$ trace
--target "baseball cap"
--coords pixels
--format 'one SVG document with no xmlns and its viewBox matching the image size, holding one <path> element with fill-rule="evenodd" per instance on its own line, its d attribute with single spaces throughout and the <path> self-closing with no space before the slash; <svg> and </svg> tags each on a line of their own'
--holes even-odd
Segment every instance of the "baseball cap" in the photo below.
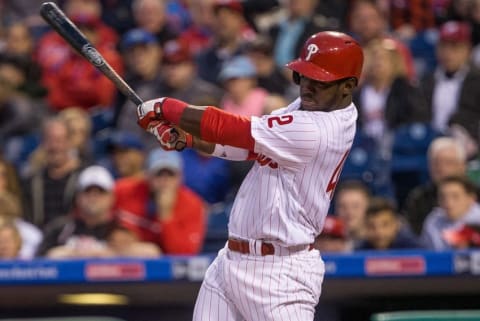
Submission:
<svg viewBox="0 0 480 321">
<path fill-rule="evenodd" d="M 325 220 L 323 229 L 321 233 L 322 236 L 327 236 L 331 237 L 344 239 L 346 237 L 346 233 L 345 228 L 343 222 L 340 218 L 329 215 L 330 216 L 327 216 Z"/>
<path fill-rule="evenodd" d="M 233 11 L 244 14 L 243 13 L 243 7 L 240 1 L 232 0 L 216 0 L 213 7 L 214 8 L 214 12 L 217 13 L 218 10 L 222 8 L 227 8 Z"/>
<path fill-rule="evenodd" d="M 188 61 L 192 61 L 192 56 L 188 45 L 186 41 L 178 40 L 170 40 L 165 43 L 163 49 L 163 59 L 165 63 L 175 64 Z"/>
<path fill-rule="evenodd" d="M 443 24 L 440 29 L 440 35 L 439 37 L 440 41 L 451 42 L 458 42 L 471 43 L 471 29 L 469 24 L 464 22 L 454 21 L 450 21 Z"/>
<path fill-rule="evenodd" d="M 112 133 L 108 139 L 108 143 L 107 145 L 110 150 L 115 148 L 132 149 L 140 150 L 144 150 L 144 145 L 141 140 L 140 137 L 133 133 L 124 131 L 117 131 Z"/>
<path fill-rule="evenodd" d="M 142 44 L 155 44 L 159 43 L 155 36 L 151 33 L 145 30 L 140 28 L 136 28 L 129 31 L 122 37 L 121 44 L 121 48 L 122 50 L 126 50 L 134 46 Z"/>
<path fill-rule="evenodd" d="M 108 170 L 101 166 L 94 165 L 86 168 L 81 172 L 78 178 L 77 188 L 79 191 L 83 191 L 89 187 L 96 186 L 102 188 L 103 190 L 110 191 L 113 189 L 114 184 L 114 180 L 112 176 Z"/>
<path fill-rule="evenodd" d="M 183 167 L 183 162 L 181 157 L 179 153 L 175 151 L 166 151 L 160 148 L 152 150 L 149 154 L 147 158 L 147 170 L 151 173 L 156 173 L 163 169 L 169 169 L 175 172 L 181 172 Z"/>
<path fill-rule="evenodd" d="M 466 224 L 457 228 L 451 229 L 447 229 L 442 232 L 444 238 L 451 246 L 456 247 L 463 245 L 469 245 L 473 246 L 478 247 L 480 246 L 480 225 L 476 224 Z"/>
<path fill-rule="evenodd" d="M 244 56 L 237 56 L 225 62 L 219 74 L 219 81 L 225 81 L 234 78 L 250 78 L 256 76 L 256 71 L 255 67 L 252 62 L 248 57 Z"/>
</svg>

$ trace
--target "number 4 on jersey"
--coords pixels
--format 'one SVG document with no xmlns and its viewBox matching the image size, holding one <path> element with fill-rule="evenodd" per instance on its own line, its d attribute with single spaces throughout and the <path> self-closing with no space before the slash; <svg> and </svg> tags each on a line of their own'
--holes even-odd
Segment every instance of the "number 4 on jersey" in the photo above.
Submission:
<svg viewBox="0 0 480 321">
<path fill-rule="evenodd" d="M 333 194 L 338 183 L 339 177 L 344 164 L 349 153 L 348 149 L 336 167 L 331 177 L 327 186 L 326 193 L 328 194 L 329 192 L 331 200 L 333 198 Z"/>
</svg>

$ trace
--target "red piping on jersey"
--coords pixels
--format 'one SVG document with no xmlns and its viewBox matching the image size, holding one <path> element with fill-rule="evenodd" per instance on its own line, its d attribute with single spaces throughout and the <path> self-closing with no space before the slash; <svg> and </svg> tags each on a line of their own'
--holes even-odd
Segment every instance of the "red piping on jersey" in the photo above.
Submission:
<svg viewBox="0 0 480 321">
<path fill-rule="evenodd" d="M 246 149 L 250 151 L 254 150 L 255 141 L 251 134 L 251 122 L 248 117 L 236 115 L 226 112 L 214 107 L 209 106 L 203 113 L 200 125 L 200 135 L 203 140 L 214 143 Z"/>
</svg>

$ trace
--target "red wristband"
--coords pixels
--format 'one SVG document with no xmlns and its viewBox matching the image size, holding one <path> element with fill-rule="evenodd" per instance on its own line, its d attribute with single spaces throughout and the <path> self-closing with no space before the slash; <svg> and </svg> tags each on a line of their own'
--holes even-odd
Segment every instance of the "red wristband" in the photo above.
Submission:
<svg viewBox="0 0 480 321">
<path fill-rule="evenodd" d="M 173 124 L 177 125 L 180 123 L 180 119 L 184 110 L 188 105 L 188 104 L 180 100 L 179 100 L 172 98 L 167 98 L 162 102 L 161 107 L 161 111 L 163 119 L 167 120 Z"/>
</svg>

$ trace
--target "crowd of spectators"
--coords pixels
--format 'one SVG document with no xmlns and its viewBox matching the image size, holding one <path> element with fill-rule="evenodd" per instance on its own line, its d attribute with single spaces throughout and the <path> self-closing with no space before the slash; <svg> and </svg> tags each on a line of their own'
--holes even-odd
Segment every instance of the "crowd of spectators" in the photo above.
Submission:
<svg viewBox="0 0 480 321">
<path fill-rule="evenodd" d="M 243 116 L 266 115 L 296 98 L 299 92 L 284 64 L 298 56 L 303 41 L 315 32 L 337 29 L 356 38 L 365 51 L 365 65 L 354 100 L 359 112 L 357 135 L 324 227 L 315 244 L 324 252 L 421 248 L 440 250 L 480 246 L 479 170 L 480 116 L 480 0 L 334 0 L 60 0 L 56 1 L 105 58 L 144 100 L 168 95 L 198 105 L 213 105 Z M 252 162 L 229 162 L 194 151 L 163 153 L 154 137 L 137 126 L 135 107 L 114 85 L 45 24 L 38 13 L 42 1 L 0 1 L 0 259 L 30 259 L 40 256 L 55 258 L 129 256 L 154 257 L 164 254 L 196 254 L 205 250 L 211 230 L 226 229 L 227 213 L 237 190 Z M 406 132 L 412 140 L 406 141 L 401 134 Z"/>
</svg>

